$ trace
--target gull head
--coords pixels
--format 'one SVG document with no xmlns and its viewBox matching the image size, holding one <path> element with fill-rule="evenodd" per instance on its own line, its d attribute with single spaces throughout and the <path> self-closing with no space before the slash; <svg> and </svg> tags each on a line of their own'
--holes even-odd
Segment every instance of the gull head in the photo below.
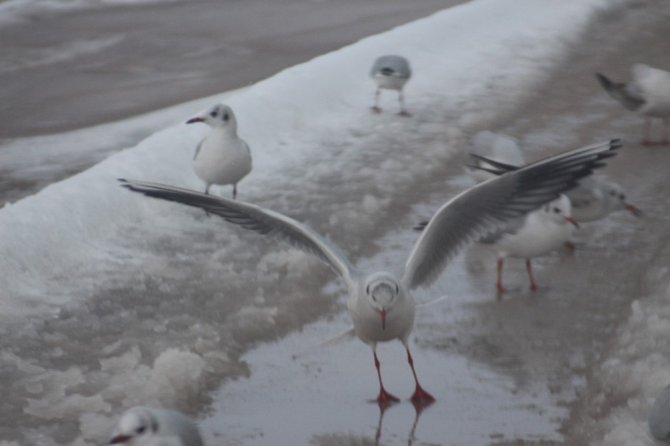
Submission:
<svg viewBox="0 0 670 446">
<path fill-rule="evenodd" d="M 379 313 L 382 329 L 385 330 L 386 326 L 386 318 L 387 314 L 392 308 L 397 301 L 401 290 L 397 280 L 391 274 L 385 273 L 376 273 L 368 278 L 365 285 L 365 294 L 368 302 L 373 309 Z"/>
<path fill-rule="evenodd" d="M 613 210 L 617 210 L 624 209 L 631 213 L 634 217 L 639 217 L 642 215 L 642 211 L 638 208 L 630 203 L 626 199 L 626 195 L 624 192 L 622 187 L 614 183 L 607 183 L 605 194 L 610 207 Z"/>
<path fill-rule="evenodd" d="M 543 217 L 557 224 L 571 224 L 576 227 L 580 227 L 576 220 L 572 217 L 572 208 L 571 203 L 568 197 L 562 194 L 559 198 L 546 204 L 541 210 Z"/>
<path fill-rule="evenodd" d="M 144 439 L 146 439 L 156 434 L 159 428 L 158 422 L 151 411 L 147 408 L 140 407 L 136 407 L 126 411 L 121 417 L 108 444 L 128 445 L 127 446 L 138 444 Z"/>
<path fill-rule="evenodd" d="M 216 104 L 203 114 L 192 118 L 187 121 L 186 124 L 200 123 L 204 123 L 213 128 L 222 129 L 229 129 L 235 131 L 237 127 L 236 118 L 232 109 L 232 108 L 224 104 Z"/>
</svg>

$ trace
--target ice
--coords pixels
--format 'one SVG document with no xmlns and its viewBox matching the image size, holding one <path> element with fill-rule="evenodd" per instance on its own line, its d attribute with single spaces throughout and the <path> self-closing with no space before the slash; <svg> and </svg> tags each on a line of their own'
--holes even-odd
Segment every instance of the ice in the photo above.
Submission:
<svg viewBox="0 0 670 446">
<path fill-rule="evenodd" d="M 340 308 L 341 283 L 327 285 L 331 272 L 317 261 L 287 247 L 231 227 L 192 209 L 139 197 L 119 187 L 116 178 L 127 177 L 203 189 L 190 167 L 194 149 L 207 128 L 177 124 L 155 133 L 136 146 L 115 154 L 88 170 L 0 209 L 0 307 L 3 382 L 12 383 L 13 391 L 4 405 L 16 415 L 10 435 L 42 444 L 94 444 L 106 438 L 112 417 L 125 407 L 156 404 L 196 413 L 222 380 L 250 373 L 240 356 L 259 341 L 274 340 Z M 611 7 L 609 2 L 575 0 L 558 2 L 479 0 L 364 40 L 285 71 L 224 99 L 238 115 L 240 136 L 249 143 L 254 157 L 254 171 L 239 184 L 240 199 L 264 205 L 306 222 L 342 247 L 354 261 L 377 250 L 376 239 L 394 227 L 425 190 L 434 190 L 445 182 L 443 167 L 459 154 L 468 134 L 486 127 L 515 110 L 547 80 L 601 8 Z M 366 74 L 375 57 L 390 52 L 407 55 L 416 74 L 406 87 L 407 104 L 414 116 L 410 119 L 395 116 L 392 105 L 380 115 L 369 114 L 374 86 Z M 96 133 L 70 133 L 56 153 L 74 159 L 84 151 Z M 171 109 L 172 122 L 182 122 L 222 98 L 217 96 Z M 8 162 L 30 164 L 35 154 L 16 149 Z M 390 269 L 402 268 L 403 259 L 390 258 Z M 138 125 L 133 121 L 113 124 L 120 127 Z M 48 175 L 48 167 L 31 175 Z M 109 145 L 121 143 L 112 136 Z"/>
</svg>

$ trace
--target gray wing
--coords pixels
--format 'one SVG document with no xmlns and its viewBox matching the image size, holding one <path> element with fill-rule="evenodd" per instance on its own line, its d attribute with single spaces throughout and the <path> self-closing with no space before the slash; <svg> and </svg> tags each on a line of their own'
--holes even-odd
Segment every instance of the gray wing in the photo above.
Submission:
<svg viewBox="0 0 670 446">
<path fill-rule="evenodd" d="M 441 207 L 434 215 L 417 241 L 407 261 L 403 281 L 410 289 L 429 285 L 437 278 L 451 258 L 467 244 L 490 233 L 511 219 L 522 216 L 555 199 L 563 192 L 575 186 L 580 179 L 591 174 L 593 170 L 605 165 L 605 159 L 615 155 L 621 145 L 618 139 L 570 151 L 535 162 L 479 184 L 461 193 Z M 491 165 L 502 164 L 489 159 Z"/>
<path fill-rule="evenodd" d="M 640 89 L 636 87 L 634 83 L 627 84 L 623 83 L 617 83 L 612 81 L 608 78 L 600 73 L 596 73 L 596 76 L 600 84 L 607 93 L 613 98 L 619 102 L 627 109 L 631 111 L 635 111 L 641 108 L 646 102 Z"/>
<path fill-rule="evenodd" d="M 376 59 L 371 70 L 370 75 L 373 77 L 379 73 L 381 73 L 387 76 L 391 76 L 405 79 L 409 79 L 411 75 L 411 71 L 409 63 L 407 59 L 401 56 L 395 55 L 385 55 Z"/>
<path fill-rule="evenodd" d="M 193 160 L 196 160 L 201 149 L 204 141 L 204 139 L 200 141 L 197 146 L 194 155 Z"/>
<path fill-rule="evenodd" d="M 127 189 L 152 197 L 181 203 L 186 205 L 203 209 L 209 213 L 219 215 L 229 222 L 253 231 L 285 240 L 294 246 L 321 259 L 346 281 L 348 285 L 352 285 L 354 278 L 354 270 L 346 258 L 337 248 L 311 229 L 288 216 L 251 204 L 200 193 L 190 190 L 154 183 L 119 179 Z"/>
</svg>

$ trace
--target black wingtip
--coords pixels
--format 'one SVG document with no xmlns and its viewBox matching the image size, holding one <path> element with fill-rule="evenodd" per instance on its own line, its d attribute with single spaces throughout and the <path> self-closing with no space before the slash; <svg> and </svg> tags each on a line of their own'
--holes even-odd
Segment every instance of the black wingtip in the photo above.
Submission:
<svg viewBox="0 0 670 446">
<path fill-rule="evenodd" d="M 596 73 L 595 75 L 599 83 L 603 89 L 609 92 L 613 90 L 614 89 L 616 85 L 614 82 L 604 75 L 600 73 Z"/>
<path fill-rule="evenodd" d="M 422 231 L 426 228 L 429 223 L 429 221 L 423 221 L 414 226 L 413 229 L 414 230 L 418 232 Z"/>
</svg>

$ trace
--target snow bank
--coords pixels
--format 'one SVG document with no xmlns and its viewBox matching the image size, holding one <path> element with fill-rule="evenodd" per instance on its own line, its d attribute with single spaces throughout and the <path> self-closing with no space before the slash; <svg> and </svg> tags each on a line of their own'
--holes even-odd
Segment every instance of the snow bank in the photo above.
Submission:
<svg viewBox="0 0 670 446">
<path fill-rule="evenodd" d="M 155 402 L 192 411 L 199 397 L 225 377 L 246 371 L 235 359 L 256 340 L 271 338 L 297 328 L 331 308 L 328 299 L 315 299 L 329 273 L 318 263 L 285 247 L 267 243 L 189 209 L 140 197 L 117 186 L 116 177 L 129 177 L 202 189 L 190 166 L 194 148 L 207 130 L 202 126 L 181 124 L 158 132 L 131 149 L 116 154 L 92 168 L 0 210 L 0 321 L 0 362 L 13 391 L 4 404 L 19 415 L 8 428 L 15 436 L 43 444 L 88 444 L 105 438 L 105 420 L 126 406 Z M 239 197 L 293 215 L 338 242 L 353 259 L 374 249 L 374 240 L 394 225 L 396 213 L 405 211 L 422 197 L 417 190 L 433 190 L 444 181 L 444 165 L 459 151 L 468 134 L 489 126 L 524 103 L 542 85 L 606 2 L 601 1 L 480 0 L 448 10 L 293 67 L 225 100 L 236 111 L 241 136 L 251 145 L 255 170 L 239 184 Z M 408 56 L 415 73 L 405 92 L 413 118 L 396 117 L 394 95 L 383 95 L 383 115 L 372 115 L 368 111 L 374 88 L 367 71 L 375 58 L 388 52 Z M 200 111 L 184 106 L 183 120 Z"/>
<path fill-rule="evenodd" d="M 630 318 L 619 330 L 610 348 L 609 353 L 593 373 L 597 378 L 593 391 L 585 402 L 588 412 L 586 417 L 577 428 L 591 432 L 592 446 L 652 446 L 656 444 L 648 429 L 648 417 L 656 399 L 670 382 L 670 267 L 658 267 L 651 270 L 642 281 L 642 287 L 648 291 L 632 303 Z M 659 249 L 650 265 L 666 265 L 670 254 L 668 240 L 659 241 Z"/>
</svg>

